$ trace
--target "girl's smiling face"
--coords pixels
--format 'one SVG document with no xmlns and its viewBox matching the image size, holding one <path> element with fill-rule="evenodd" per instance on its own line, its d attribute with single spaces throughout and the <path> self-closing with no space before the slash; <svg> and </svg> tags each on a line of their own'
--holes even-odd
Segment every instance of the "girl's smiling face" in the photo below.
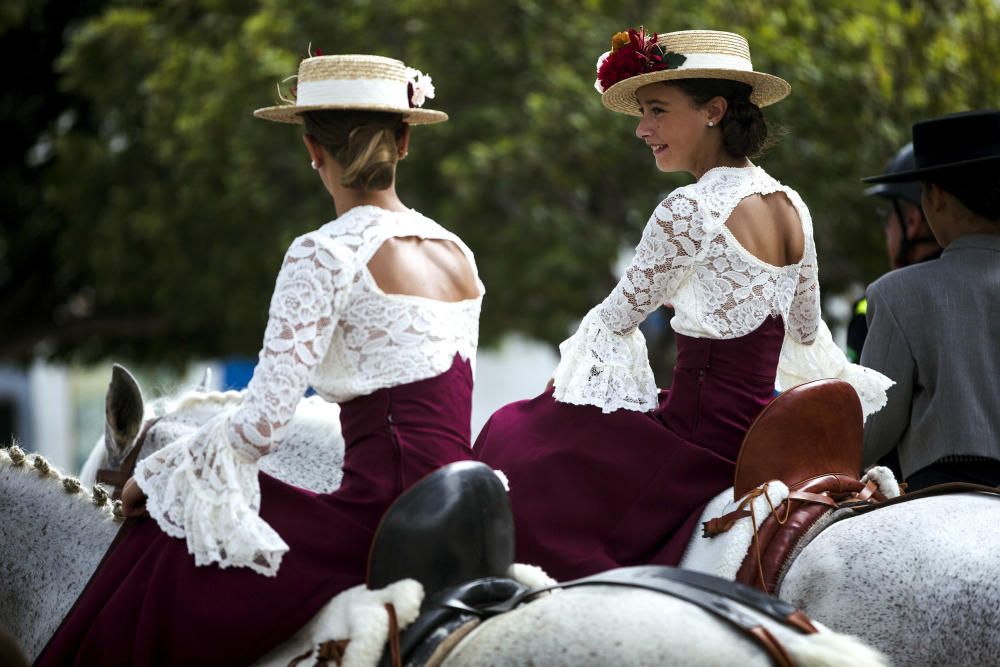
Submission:
<svg viewBox="0 0 1000 667">
<path fill-rule="evenodd" d="M 658 82 L 638 88 L 635 94 L 642 114 L 635 134 L 651 148 L 658 169 L 665 172 L 691 171 L 703 148 L 711 113 L 708 107 L 699 108 L 694 105 L 692 98 L 677 87 Z"/>
</svg>

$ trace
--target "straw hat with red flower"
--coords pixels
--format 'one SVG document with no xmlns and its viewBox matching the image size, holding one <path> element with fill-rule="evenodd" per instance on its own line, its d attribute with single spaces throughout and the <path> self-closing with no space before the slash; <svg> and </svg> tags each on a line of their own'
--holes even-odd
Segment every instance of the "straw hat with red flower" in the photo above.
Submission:
<svg viewBox="0 0 1000 667">
<path fill-rule="evenodd" d="M 640 28 L 617 33 L 612 37 L 612 49 L 598 58 L 596 88 L 602 95 L 603 105 L 614 111 L 637 116 L 642 114 L 634 93 L 640 88 L 653 82 L 695 78 L 725 79 L 746 83 L 753 88 L 749 99 L 760 108 L 775 103 L 789 94 L 790 86 L 785 80 L 773 75 L 753 70 L 748 43 L 742 36 L 729 32 L 706 30 L 679 31 L 658 35 Z"/>
</svg>

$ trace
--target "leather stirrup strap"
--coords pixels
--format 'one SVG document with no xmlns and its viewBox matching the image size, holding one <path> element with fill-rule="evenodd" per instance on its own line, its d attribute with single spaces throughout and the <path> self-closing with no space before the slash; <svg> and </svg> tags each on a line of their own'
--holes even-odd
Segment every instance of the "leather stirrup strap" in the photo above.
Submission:
<svg viewBox="0 0 1000 667">
<path fill-rule="evenodd" d="M 112 494 L 112 500 L 119 500 L 125 484 L 132 476 L 142 447 L 150 429 L 159 421 L 160 417 L 156 417 L 146 422 L 128 454 L 123 461 L 120 469 L 98 469 L 95 481 L 115 487 Z"/>
<path fill-rule="evenodd" d="M 400 637 L 398 621 L 393 603 L 386 603 L 384 606 L 388 615 L 389 625 L 388 631 L 389 635 L 388 639 L 392 663 L 392 667 L 402 667 L 402 659 L 400 649 Z"/>
<path fill-rule="evenodd" d="M 758 626 L 753 628 L 748 632 L 766 649 L 778 667 L 796 667 L 780 642 L 763 626 Z"/>
<path fill-rule="evenodd" d="M 288 663 L 287 667 L 296 667 L 304 660 L 310 657 L 313 653 L 313 649 L 311 648 L 304 653 L 300 655 L 295 657 L 292 661 Z"/>
<path fill-rule="evenodd" d="M 795 490 L 790 490 L 788 496 L 788 500 L 796 500 L 813 503 L 825 505 L 835 509 L 838 508 L 837 502 L 827 495 Z"/>
</svg>

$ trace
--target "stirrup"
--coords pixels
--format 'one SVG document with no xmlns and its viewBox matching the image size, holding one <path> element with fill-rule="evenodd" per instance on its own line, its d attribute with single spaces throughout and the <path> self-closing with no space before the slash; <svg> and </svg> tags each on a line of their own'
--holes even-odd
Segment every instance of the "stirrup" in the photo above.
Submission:
<svg viewBox="0 0 1000 667">
<path fill-rule="evenodd" d="M 384 515 L 376 532 L 369 555 L 366 581 L 369 588 L 378 589 L 404 578 L 414 578 L 424 586 L 425 601 L 441 590 L 475 579 L 504 576 L 514 560 L 514 528 L 510 502 L 504 486 L 491 468 L 480 462 L 462 461 L 449 464 L 425 477 L 397 498 Z"/>
</svg>

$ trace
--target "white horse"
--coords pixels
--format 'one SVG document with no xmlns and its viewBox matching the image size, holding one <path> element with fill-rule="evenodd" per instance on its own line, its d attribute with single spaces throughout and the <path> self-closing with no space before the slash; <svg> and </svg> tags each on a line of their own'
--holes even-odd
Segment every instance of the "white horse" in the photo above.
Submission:
<svg viewBox="0 0 1000 667">
<path fill-rule="evenodd" d="M 771 665 L 771 658 L 757 644 L 711 614 L 678 599 L 641 590 L 597 587 L 559 591 L 486 621 L 464 638 L 442 664 L 458 667 L 477 665 L 557 665 L 561 664 L 602 665 L 625 662 L 637 665 L 683 664 L 698 665 Z M 87 490 L 78 480 L 61 475 L 40 458 L 13 448 L 0 451 L 0 554 L 5 574 L 0 579 L 0 625 L 7 625 L 30 660 L 35 659 L 79 595 L 119 528 L 120 510 L 101 489 Z M 259 661 L 259 665 L 286 665 L 322 640 L 350 638 L 343 665 L 374 665 L 382 652 L 389 626 L 382 604 L 388 600 L 396 606 L 402 628 L 415 619 L 423 597 L 420 585 L 405 579 L 377 592 L 358 587 L 335 597 L 308 626 Z M 810 666 L 886 665 L 881 655 L 852 638 L 827 631 L 805 636 L 759 617 L 760 622 L 780 641 L 796 665 Z"/>
<path fill-rule="evenodd" d="M 1000 572 L 1000 532 L 989 528 L 1000 523 L 1000 498 L 965 493 L 917 500 L 843 520 L 818 533 L 795 557 L 782 579 L 776 595 L 832 628 L 860 637 L 884 652 L 897 664 L 989 664 L 1000 652 Z M 315 479 L 300 485 L 327 492 L 339 477 L 342 454 L 324 457 L 323 448 L 310 443 L 295 455 L 273 460 L 264 468 L 278 478 L 294 483 L 310 473 Z M 172 410 L 150 431 L 143 448 L 149 452 L 212 416 L 227 403 L 215 393 L 195 393 L 167 406 Z M 133 436 L 108 435 L 107 448 L 122 456 L 132 445 L 144 412 L 133 407 L 129 416 L 113 414 L 113 405 L 142 405 L 139 390 L 122 377 L 108 390 L 118 398 L 109 398 L 109 421 Z M 719 572 L 686 558 L 683 566 L 733 578 L 739 561 L 727 572 Z M 318 433 L 337 434 L 328 446 L 337 451 L 339 430 L 330 411 L 327 426 L 318 428 Z M 695 534 L 688 555 L 704 539 Z M 734 557 L 741 559 L 746 547 Z M 286 446 L 295 446 L 291 436 Z M 280 455 L 285 445 L 274 450 Z"/>
</svg>

